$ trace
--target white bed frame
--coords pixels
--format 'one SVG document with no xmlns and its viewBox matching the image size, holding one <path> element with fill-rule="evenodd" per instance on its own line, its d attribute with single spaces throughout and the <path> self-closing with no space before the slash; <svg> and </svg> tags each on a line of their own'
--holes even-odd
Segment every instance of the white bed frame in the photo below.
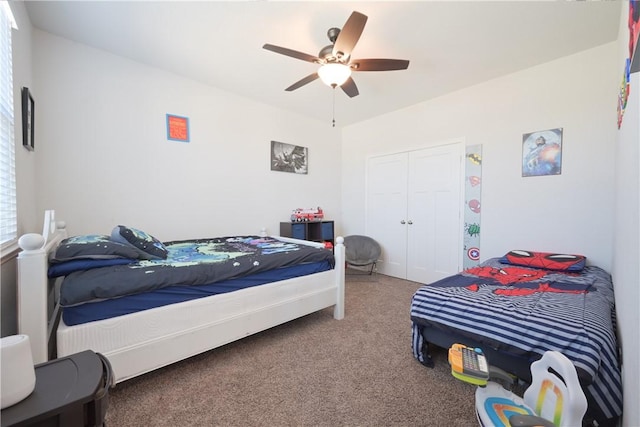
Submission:
<svg viewBox="0 0 640 427">
<path fill-rule="evenodd" d="M 325 308 L 333 306 L 333 317 L 338 320 L 344 318 L 344 295 L 345 251 L 342 237 L 337 237 L 334 249 L 336 267 L 332 270 L 236 291 L 143 311 L 113 318 L 69 327 L 59 318 L 57 300 L 58 286 L 47 278 L 48 256 L 67 235 L 64 222 L 55 222 L 54 211 L 46 211 L 43 234 L 26 234 L 18 240 L 22 251 L 18 257 L 18 331 L 30 337 L 34 364 L 48 361 L 55 344 L 58 358 L 88 349 L 101 353 L 109 359 L 115 375 L 115 382 L 120 382 L 234 341 Z M 285 240 L 322 247 L 323 245 L 305 241 L 276 237 Z"/>
</svg>

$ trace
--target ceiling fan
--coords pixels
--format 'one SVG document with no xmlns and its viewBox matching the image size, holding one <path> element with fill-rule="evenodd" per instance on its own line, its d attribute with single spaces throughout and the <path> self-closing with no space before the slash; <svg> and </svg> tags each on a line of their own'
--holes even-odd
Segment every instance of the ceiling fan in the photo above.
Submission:
<svg viewBox="0 0 640 427">
<path fill-rule="evenodd" d="M 389 59 L 352 59 L 351 54 L 362 33 L 367 20 L 367 16 L 358 12 L 354 11 L 345 23 L 342 29 L 332 27 L 328 30 L 327 35 L 332 44 L 322 48 L 317 56 L 312 55 L 286 48 L 269 44 L 265 44 L 262 48 L 281 54 L 320 65 L 318 71 L 307 76 L 285 89 L 287 91 L 293 91 L 319 78 L 328 85 L 334 88 L 339 85 L 349 97 L 355 97 L 360 93 L 351 75 L 351 71 L 387 71 L 408 69 L 409 60 Z"/>
</svg>

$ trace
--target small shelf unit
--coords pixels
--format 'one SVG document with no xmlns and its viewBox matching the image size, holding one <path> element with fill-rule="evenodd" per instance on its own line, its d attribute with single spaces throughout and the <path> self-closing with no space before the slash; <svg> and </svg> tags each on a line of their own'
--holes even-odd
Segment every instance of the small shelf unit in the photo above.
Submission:
<svg viewBox="0 0 640 427">
<path fill-rule="evenodd" d="M 327 221 L 292 222 L 280 222 L 280 234 L 281 236 L 317 242 L 330 242 L 332 246 L 335 244 L 334 239 L 334 221 L 331 220 Z"/>
</svg>

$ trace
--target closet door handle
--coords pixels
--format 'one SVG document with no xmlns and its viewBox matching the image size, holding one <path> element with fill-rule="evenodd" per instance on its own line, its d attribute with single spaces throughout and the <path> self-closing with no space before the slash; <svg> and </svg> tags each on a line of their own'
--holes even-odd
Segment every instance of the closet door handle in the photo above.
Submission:
<svg viewBox="0 0 640 427">
<path fill-rule="evenodd" d="M 410 219 L 408 222 L 409 225 L 412 225 L 413 223 Z"/>
<path fill-rule="evenodd" d="M 405 220 L 401 220 L 400 223 L 404 225 L 405 224 L 406 224 Z"/>
</svg>

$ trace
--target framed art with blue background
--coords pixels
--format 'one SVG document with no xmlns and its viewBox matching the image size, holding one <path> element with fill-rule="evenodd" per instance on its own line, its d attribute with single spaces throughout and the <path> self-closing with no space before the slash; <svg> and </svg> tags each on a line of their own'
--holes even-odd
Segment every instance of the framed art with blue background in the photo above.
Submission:
<svg viewBox="0 0 640 427">
<path fill-rule="evenodd" d="M 561 174 L 562 162 L 562 146 L 563 128 L 553 129 L 528 133 L 523 135 L 522 156 L 522 177 L 534 176 L 555 175 Z"/>
</svg>

